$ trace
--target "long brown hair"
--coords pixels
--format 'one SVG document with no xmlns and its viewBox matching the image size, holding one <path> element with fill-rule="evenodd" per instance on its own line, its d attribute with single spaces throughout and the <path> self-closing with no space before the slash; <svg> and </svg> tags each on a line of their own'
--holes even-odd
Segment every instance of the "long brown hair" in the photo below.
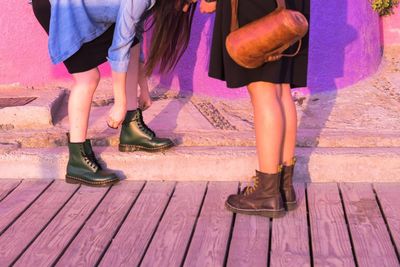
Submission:
<svg viewBox="0 0 400 267">
<path fill-rule="evenodd" d="M 196 3 L 190 4 L 189 10 L 185 12 L 182 11 L 183 7 L 187 2 L 187 0 L 157 0 L 151 11 L 150 20 L 151 28 L 153 29 L 150 44 L 150 50 L 148 59 L 146 65 L 146 71 L 147 75 L 151 74 L 158 65 L 161 74 L 173 69 L 176 65 L 188 46 L 190 38 L 191 28 L 194 12 L 196 7 Z"/>
</svg>

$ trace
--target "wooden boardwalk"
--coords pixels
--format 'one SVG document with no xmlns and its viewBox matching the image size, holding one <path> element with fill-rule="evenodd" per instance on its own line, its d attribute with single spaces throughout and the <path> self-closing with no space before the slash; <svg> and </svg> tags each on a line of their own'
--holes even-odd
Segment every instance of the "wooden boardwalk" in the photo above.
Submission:
<svg viewBox="0 0 400 267">
<path fill-rule="evenodd" d="M 400 184 L 337 184 L 331 183 L 295 184 L 299 200 L 299 208 L 283 218 L 270 220 L 262 217 L 234 215 L 224 209 L 224 201 L 229 194 L 238 192 L 239 184 L 234 182 L 124 182 L 110 188 L 95 188 L 67 184 L 62 181 L 34 180 L 0 180 L 0 266 L 132 266 L 286 266 L 369 266 L 373 267 L 400 266 Z"/>
</svg>

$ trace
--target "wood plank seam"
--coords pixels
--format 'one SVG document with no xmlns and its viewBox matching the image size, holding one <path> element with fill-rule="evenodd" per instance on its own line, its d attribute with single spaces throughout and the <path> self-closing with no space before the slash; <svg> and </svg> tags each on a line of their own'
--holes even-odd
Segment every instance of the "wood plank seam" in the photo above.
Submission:
<svg viewBox="0 0 400 267">
<path fill-rule="evenodd" d="M 188 252 L 190 247 L 191 241 L 192 243 L 193 236 L 195 232 L 198 221 L 199 218 L 204 204 L 205 199 L 207 195 L 209 183 L 208 181 L 206 184 L 206 186 L 201 203 L 199 207 L 199 209 L 193 226 L 192 229 L 183 257 L 180 266 L 183 266 L 187 257 Z"/>
<path fill-rule="evenodd" d="M 305 183 L 305 202 L 306 206 L 307 222 L 308 234 L 309 242 L 309 246 L 310 262 L 311 266 L 315 266 L 314 265 L 313 248 L 311 232 L 311 228 L 310 213 L 309 203 L 307 185 L 309 184 Z"/>
<path fill-rule="evenodd" d="M 272 246 L 272 226 L 273 220 L 271 217 L 269 220 L 269 232 L 268 243 L 267 260 L 267 267 L 270 267 L 271 265 Z"/>
<path fill-rule="evenodd" d="M 351 248 L 355 265 L 357 267 L 359 266 L 355 251 L 354 241 L 353 240 L 350 229 L 350 226 L 346 209 L 344 201 L 343 194 L 341 189 L 340 184 L 337 184 L 339 192 L 339 194 L 343 210 L 347 229 L 349 237 L 350 242 L 351 244 Z"/>
<path fill-rule="evenodd" d="M 115 231 L 112 237 L 109 241 L 101 255 L 97 261 L 95 266 L 99 266 L 107 251 L 111 245 L 112 241 L 116 236 L 120 230 L 122 226 L 125 222 L 133 207 L 136 203 L 145 187 L 147 183 L 147 181 L 146 180 L 143 184 L 136 197 L 129 208 L 121 221 Z"/>
<path fill-rule="evenodd" d="M 57 211 L 43 227 L 34 237 L 21 252 L 13 261 L 11 265 L 14 265 L 19 259 L 34 242 L 41 234 L 54 219 L 61 211 L 65 206 L 72 198 L 74 196 L 81 186 L 79 185 L 74 192 L 67 200 Z"/>
<path fill-rule="evenodd" d="M 383 209 L 379 198 L 373 184 L 372 188 L 378 205 L 378 206 L 383 218 L 386 227 L 389 234 L 389 236 L 395 251 L 395 253 L 400 264 L 400 257 L 399 250 L 396 245 L 395 241 L 393 237 L 392 231 L 390 227 Z"/>
<path fill-rule="evenodd" d="M 61 252 L 54 261 L 53 266 L 57 265 L 58 262 L 71 244 L 76 237 L 80 232 L 85 225 L 86 223 L 93 214 L 97 209 L 98 207 L 102 202 L 111 190 L 112 186 L 110 186 L 107 190 L 106 192 L 98 202 L 91 212 L 84 221 L 81 225 L 77 230 L 75 234 L 74 234 L 66 245 Z"/>
<path fill-rule="evenodd" d="M 0 232 L 0 236 L 16 221 L 17 221 L 26 210 L 30 208 L 35 201 L 49 188 L 54 181 L 53 179 L 30 203 L 15 217 L 13 221 L 12 221 Z"/>
<path fill-rule="evenodd" d="M 233 235 L 234 226 L 235 226 L 236 217 L 236 213 L 233 213 L 231 224 L 230 232 L 229 235 L 227 243 L 227 248 L 225 253 L 224 262 L 223 266 L 227 266 L 229 255 L 230 248 Z M 241 192 L 240 191 L 241 186 L 239 182 L 238 184 L 237 193 Z"/>
<path fill-rule="evenodd" d="M 13 192 L 22 182 L 22 180 L 20 180 L 18 184 L 11 189 L 10 189 L 8 193 L 7 191 L 7 195 L 6 193 L 1 199 L 0 197 L 0 202 Z"/>
<path fill-rule="evenodd" d="M 175 192 L 177 183 L 175 182 L 173 189 L 166 204 L 162 213 L 153 232 L 149 241 L 145 248 L 140 260 L 138 264 L 138 266 L 141 266 L 142 263 L 149 248 L 153 240 L 156 233 L 163 218 L 168 207 Z"/>
</svg>

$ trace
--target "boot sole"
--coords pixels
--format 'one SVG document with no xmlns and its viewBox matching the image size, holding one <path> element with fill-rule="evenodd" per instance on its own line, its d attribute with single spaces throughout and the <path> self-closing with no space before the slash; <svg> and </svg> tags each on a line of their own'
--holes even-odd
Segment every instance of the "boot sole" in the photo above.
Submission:
<svg viewBox="0 0 400 267">
<path fill-rule="evenodd" d="M 284 209 L 280 210 L 271 210 L 261 209 L 257 210 L 251 209 L 239 209 L 229 205 L 226 201 L 225 206 L 230 212 L 237 213 L 249 215 L 255 215 L 272 218 L 280 218 L 284 216 L 285 215 L 285 211 Z"/>
<path fill-rule="evenodd" d="M 74 177 L 72 176 L 66 175 L 66 183 L 73 184 L 81 184 L 90 186 L 95 187 L 107 187 L 115 184 L 119 182 L 120 180 L 117 178 L 115 179 L 102 182 L 96 182 L 88 181 L 78 177 Z"/>
<path fill-rule="evenodd" d="M 142 146 L 132 145 L 121 145 L 120 143 L 119 147 L 119 151 L 122 152 L 129 152 L 142 151 L 149 152 L 153 153 L 160 152 L 167 150 L 175 146 L 174 144 L 171 144 L 155 148 L 147 148 Z"/>
<path fill-rule="evenodd" d="M 297 206 L 297 201 L 295 202 L 288 202 L 284 203 L 285 207 L 287 210 L 288 211 L 292 211 L 296 209 L 297 209 L 298 205 Z"/>
</svg>

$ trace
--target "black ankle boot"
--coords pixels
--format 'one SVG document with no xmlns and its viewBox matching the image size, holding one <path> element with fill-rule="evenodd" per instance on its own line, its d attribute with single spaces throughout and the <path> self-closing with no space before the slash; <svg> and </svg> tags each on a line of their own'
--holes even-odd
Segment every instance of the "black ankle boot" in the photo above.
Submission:
<svg viewBox="0 0 400 267">
<path fill-rule="evenodd" d="M 84 143 L 84 150 L 86 154 L 89 158 L 90 159 L 95 163 L 96 163 L 99 168 L 99 170 L 101 170 L 103 169 L 96 156 L 92 148 L 91 141 L 90 139 L 86 139 Z"/>
<path fill-rule="evenodd" d="M 83 142 L 85 154 L 94 162 L 98 165 L 100 170 L 102 169 L 102 167 L 99 162 L 92 148 L 91 141 L 90 139 L 86 139 L 84 143 Z M 66 133 L 68 141 L 69 144 L 70 142 L 70 134 L 68 133 Z"/>
<path fill-rule="evenodd" d="M 69 159 L 67 167 L 66 181 L 69 183 L 75 183 L 84 184 L 92 186 L 108 186 L 117 183 L 119 180 L 116 174 L 102 169 L 98 164 L 89 157 L 85 151 L 85 147 L 84 143 L 72 143 L 68 142 L 69 154 Z"/>
<path fill-rule="evenodd" d="M 286 209 L 289 211 L 293 210 L 297 208 L 297 203 L 295 190 L 293 186 L 293 179 L 294 169 L 296 161 L 296 159 L 294 156 L 291 163 L 287 166 L 283 165 L 281 179 L 281 183 L 280 189 L 283 201 Z"/>
<path fill-rule="evenodd" d="M 162 151 L 170 148 L 174 146 L 174 143 L 170 139 L 164 138 L 158 138 L 154 132 L 144 123 L 142 113 L 140 109 L 135 110 L 127 112 L 124 122 L 123 121 L 120 137 L 119 151 L 124 152 L 131 152 L 141 150 L 143 151 L 154 152 Z"/>
<path fill-rule="evenodd" d="M 256 171 L 256 175 L 254 178 L 254 185 L 246 187 L 244 191 L 238 194 L 229 196 L 226 202 L 227 209 L 233 212 L 251 215 L 258 215 L 273 218 L 284 217 L 285 211 L 279 188 L 281 172 L 273 174 L 269 174 Z"/>
</svg>

